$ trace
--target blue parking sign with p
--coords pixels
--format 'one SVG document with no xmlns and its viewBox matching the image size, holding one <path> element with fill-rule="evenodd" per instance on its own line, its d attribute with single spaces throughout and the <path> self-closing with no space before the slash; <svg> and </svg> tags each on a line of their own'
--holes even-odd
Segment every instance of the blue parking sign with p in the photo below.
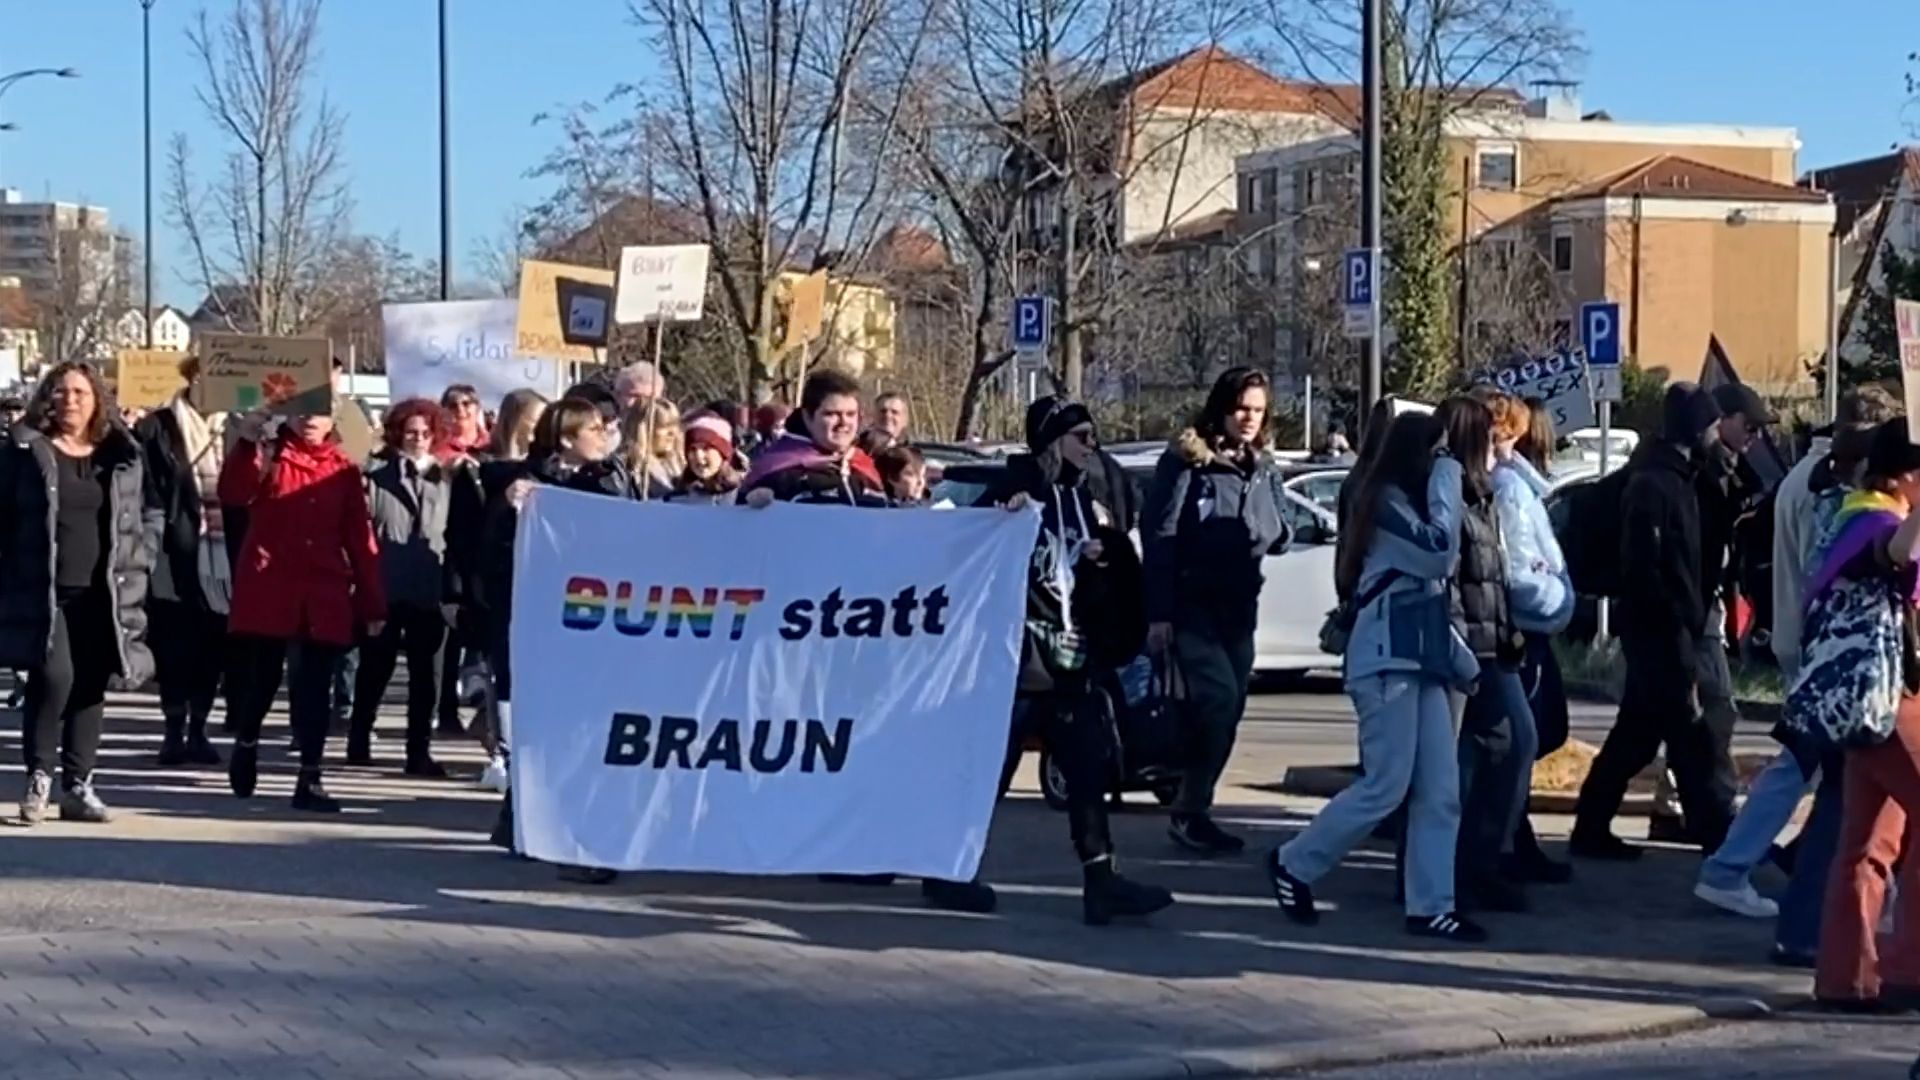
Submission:
<svg viewBox="0 0 1920 1080">
<path fill-rule="evenodd" d="M 1345 305 L 1352 307 L 1369 305 L 1372 301 L 1376 263 L 1371 249 L 1358 248 L 1346 251 L 1343 260 L 1343 300 Z"/>
<path fill-rule="evenodd" d="M 1012 338 L 1014 347 L 1018 350 L 1028 352 L 1044 351 L 1048 345 L 1050 331 L 1048 298 L 1043 296 L 1024 296 L 1015 299 L 1012 326 Z"/>
<path fill-rule="evenodd" d="M 1612 302 L 1592 302 L 1581 306 L 1581 344 L 1589 365 L 1617 365 L 1621 362 L 1620 319 L 1620 304 Z"/>
</svg>

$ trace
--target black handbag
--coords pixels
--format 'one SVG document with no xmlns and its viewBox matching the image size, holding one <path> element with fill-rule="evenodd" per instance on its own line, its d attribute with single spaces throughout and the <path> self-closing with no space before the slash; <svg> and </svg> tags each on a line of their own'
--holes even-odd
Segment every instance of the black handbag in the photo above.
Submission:
<svg viewBox="0 0 1920 1080">
<path fill-rule="evenodd" d="M 1356 596 L 1342 602 L 1326 614 L 1319 632 L 1319 644 L 1322 651 L 1331 655 L 1344 656 L 1350 643 L 1350 638 L 1359 612 L 1383 594 L 1402 575 L 1396 570 L 1389 570 L 1373 586 Z"/>
</svg>

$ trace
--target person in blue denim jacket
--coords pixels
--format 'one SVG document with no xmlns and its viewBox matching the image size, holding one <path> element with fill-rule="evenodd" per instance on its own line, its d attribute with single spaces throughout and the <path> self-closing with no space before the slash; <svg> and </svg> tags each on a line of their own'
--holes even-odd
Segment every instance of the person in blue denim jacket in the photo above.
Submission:
<svg viewBox="0 0 1920 1080">
<path fill-rule="evenodd" d="M 1417 935 L 1467 943 L 1485 940 L 1485 932 L 1456 911 L 1454 861 L 1460 811 L 1458 762 L 1449 693 L 1472 685 L 1480 670 L 1452 616 L 1451 585 L 1459 554 L 1464 472 L 1443 444 L 1441 426 L 1431 415 L 1408 413 L 1394 419 L 1378 456 L 1354 492 L 1348 543 L 1336 568 L 1336 589 L 1355 614 L 1345 659 L 1345 681 L 1356 710 L 1364 775 L 1330 802 L 1303 832 L 1266 858 L 1268 882 L 1284 914 L 1301 924 L 1318 922 L 1311 887 L 1404 802 L 1408 806 L 1407 929 Z"/>
</svg>

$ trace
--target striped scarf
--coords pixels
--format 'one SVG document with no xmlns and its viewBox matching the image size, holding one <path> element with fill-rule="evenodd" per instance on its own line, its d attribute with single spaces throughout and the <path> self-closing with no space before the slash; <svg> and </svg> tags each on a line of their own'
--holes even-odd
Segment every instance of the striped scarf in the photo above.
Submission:
<svg viewBox="0 0 1920 1080">
<path fill-rule="evenodd" d="M 224 518 L 218 495 L 218 483 L 224 460 L 224 440 L 221 432 L 186 401 L 184 392 L 171 405 L 193 473 L 199 501 L 200 528 L 197 549 L 197 567 L 200 591 L 210 611 L 223 615 L 229 613 L 232 591 L 232 577 L 224 530 Z"/>
</svg>

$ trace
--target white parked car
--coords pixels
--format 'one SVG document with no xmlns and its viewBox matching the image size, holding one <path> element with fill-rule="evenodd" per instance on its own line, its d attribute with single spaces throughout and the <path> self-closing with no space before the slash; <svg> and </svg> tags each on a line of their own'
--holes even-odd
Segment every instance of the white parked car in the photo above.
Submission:
<svg viewBox="0 0 1920 1080">
<path fill-rule="evenodd" d="M 1262 673 L 1300 673 L 1338 668 L 1340 658 L 1321 652 L 1317 640 L 1326 613 L 1335 606 L 1334 575 L 1337 491 L 1348 470 L 1334 466 L 1288 466 L 1282 469 L 1293 542 L 1287 553 L 1266 557 L 1255 640 L 1255 671 Z M 998 462 L 950 466 L 932 494 L 936 501 L 950 500 L 957 506 L 971 506 L 984 493 Z M 1163 443 L 1150 450 L 1124 446 L 1125 453 L 1114 453 L 1134 481 L 1142 503 Z"/>
</svg>

